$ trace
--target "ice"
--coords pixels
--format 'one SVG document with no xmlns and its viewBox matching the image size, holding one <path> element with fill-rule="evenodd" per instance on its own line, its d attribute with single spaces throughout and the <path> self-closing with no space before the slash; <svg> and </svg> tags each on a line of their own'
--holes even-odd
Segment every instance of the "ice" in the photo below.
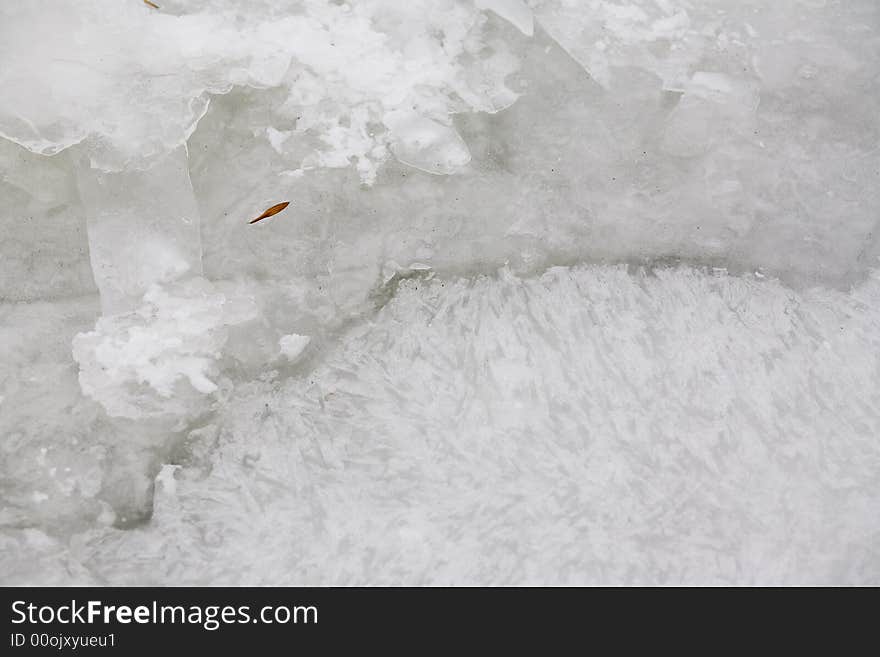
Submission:
<svg viewBox="0 0 880 657">
<path fill-rule="evenodd" d="M 481 9 L 489 9 L 515 26 L 526 36 L 532 36 L 534 32 L 534 18 L 531 10 L 527 4 L 521 0 L 475 0 L 475 5 Z"/>
<path fill-rule="evenodd" d="M 877 583 L 876 523 L 880 382 L 877 275 L 880 258 L 880 5 L 873 0 L 708 0 L 163 0 L 157 10 L 138 0 L 36 0 L 0 4 L 0 475 L 0 573 L 5 583 L 804 583 Z M 249 220 L 282 201 L 288 208 L 251 226 Z"/>
<path fill-rule="evenodd" d="M 451 174 L 465 165 L 472 159 L 466 145 L 452 126 L 408 112 L 397 112 L 385 118 L 394 136 L 391 151 L 400 162 L 429 173 L 442 174 Z"/>
<path fill-rule="evenodd" d="M 279 341 L 279 345 L 281 352 L 288 360 L 293 361 L 297 360 L 310 342 L 310 337 L 294 334 L 282 336 Z"/>
<path fill-rule="evenodd" d="M 777 282 L 679 268 L 645 271 L 596 266 L 552 269 L 538 277 L 519 278 L 508 271 L 476 278 L 407 280 L 371 322 L 354 327 L 308 376 L 240 386 L 211 422 L 189 433 L 174 464 L 161 470 L 148 531 L 93 530 L 82 537 L 72 571 L 88 563 L 107 583 L 246 584 L 597 584 L 839 584 L 875 581 L 880 416 L 877 360 L 864 350 L 880 348 L 880 280 L 876 275 L 849 294 L 822 288 L 799 294 Z M 32 551 L 49 573 L 56 571 L 56 546 Z M 27 571 L 13 581 L 33 581 Z"/>
<path fill-rule="evenodd" d="M 73 354 L 80 367 L 79 380 L 84 393 L 102 403 L 109 416 L 135 418 L 169 414 L 185 416 L 199 409 L 192 393 L 211 394 L 219 388 L 214 379 L 215 364 L 227 339 L 227 328 L 253 319 L 253 310 L 230 303 L 225 296 L 216 292 L 210 283 L 199 277 L 167 288 L 154 283 L 143 296 L 143 305 L 132 312 L 112 314 L 99 319 L 94 331 L 77 335 L 73 342 Z"/>
<path fill-rule="evenodd" d="M 104 312 L 110 315 L 131 310 L 152 286 L 171 282 L 186 276 L 200 276 L 202 272 L 199 210 L 190 182 L 185 147 L 181 147 L 154 162 L 148 169 L 114 173 L 97 171 L 87 166 L 78 168 L 77 175 L 79 194 L 88 218 L 89 251 L 96 284 L 100 292 Z"/>
<path fill-rule="evenodd" d="M 6 92 L 0 106 L 0 134 L 34 151 L 50 155 L 82 142 L 95 169 L 116 170 L 141 166 L 184 145 L 209 106 L 211 94 L 226 93 L 234 86 L 285 90 L 285 97 L 272 110 L 275 120 L 311 137 L 315 145 L 302 161 L 305 166 L 346 166 L 356 157 L 366 181 L 388 154 L 380 130 L 387 113 L 406 108 L 430 119 L 446 119 L 452 111 L 496 109 L 508 61 L 500 54 L 479 38 L 484 17 L 466 2 L 423 0 L 405 3 L 375 0 L 353 4 L 307 0 L 285 10 L 283 3 L 263 0 L 242 5 L 234 0 L 168 4 L 159 12 L 135 1 L 87 0 L 73 4 L 55 0 L 40 1 L 3 7 L 0 38 L 5 65 L 0 80 Z"/>
<path fill-rule="evenodd" d="M 95 293 L 95 284 L 90 264 L 85 211 L 76 192 L 76 178 L 69 159 L 63 155 L 52 158 L 42 157 L 8 141 L 0 139 L 0 227 L 4 236 L 0 242 L 0 257 L 3 275 L 0 279 L 0 299 L 16 302 L 83 295 Z"/>
</svg>

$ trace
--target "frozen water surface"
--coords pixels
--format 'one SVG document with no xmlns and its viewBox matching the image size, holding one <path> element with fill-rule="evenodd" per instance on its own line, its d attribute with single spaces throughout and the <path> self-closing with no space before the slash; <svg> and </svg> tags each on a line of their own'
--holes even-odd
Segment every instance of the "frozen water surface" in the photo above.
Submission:
<svg viewBox="0 0 880 657">
<path fill-rule="evenodd" d="M 4 584 L 302 584 L 880 583 L 880 6 L 873 0 L 362 0 L 166 0 L 155 10 L 139 0 L 33 0 L 0 5 L 0 573 Z M 247 222 L 282 200 L 288 209 L 255 225 Z"/>
</svg>

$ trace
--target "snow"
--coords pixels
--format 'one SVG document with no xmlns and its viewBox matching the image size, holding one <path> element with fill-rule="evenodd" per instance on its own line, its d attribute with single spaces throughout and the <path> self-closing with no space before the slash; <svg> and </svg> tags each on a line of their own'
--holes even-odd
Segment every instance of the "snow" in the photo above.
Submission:
<svg viewBox="0 0 880 657">
<path fill-rule="evenodd" d="M 688 0 L 165 0 L 157 10 L 137 0 L 34 0 L 0 5 L 0 476 L 0 582 L 20 584 L 310 583 L 315 584 L 876 583 L 880 455 L 880 147 L 880 5 L 873 1 Z M 286 211 L 251 226 L 247 221 L 285 200 Z"/>
</svg>

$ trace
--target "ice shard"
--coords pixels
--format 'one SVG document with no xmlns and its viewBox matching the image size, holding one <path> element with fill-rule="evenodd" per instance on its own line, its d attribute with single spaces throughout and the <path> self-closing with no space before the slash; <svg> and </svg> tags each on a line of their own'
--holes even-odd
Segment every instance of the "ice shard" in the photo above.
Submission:
<svg viewBox="0 0 880 657">
<path fill-rule="evenodd" d="M 189 276 L 200 276 L 202 272 L 199 211 L 189 176 L 186 147 L 181 147 L 160 158 L 148 168 L 113 172 L 98 171 L 82 161 L 77 169 L 77 184 L 88 220 L 88 235 L 90 258 L 104 313 L 109 315 L 130 310 L 140 304 L 144 294 L 152 285 L 168 283 Z"/>
</svg>

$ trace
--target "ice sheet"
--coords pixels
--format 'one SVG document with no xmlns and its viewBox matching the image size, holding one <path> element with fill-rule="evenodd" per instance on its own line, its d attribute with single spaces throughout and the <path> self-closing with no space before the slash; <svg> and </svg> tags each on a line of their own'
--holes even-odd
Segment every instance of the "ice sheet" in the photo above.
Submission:
<svg viewBox="0 0 880 657">
<path fill-rule="evenodd" d="M 0 2 L 0 485 L 0 573 L 5 583 L 736 583 L 877 583 L 878 359 L 877 278 L 880 250 L 880 5 L 874 1 L 681 0 L 164 0 L 158 10 L 138 0 Z M 248 221 L 282 201 L 287 209 L 254 225 Z"/>
</svg>

